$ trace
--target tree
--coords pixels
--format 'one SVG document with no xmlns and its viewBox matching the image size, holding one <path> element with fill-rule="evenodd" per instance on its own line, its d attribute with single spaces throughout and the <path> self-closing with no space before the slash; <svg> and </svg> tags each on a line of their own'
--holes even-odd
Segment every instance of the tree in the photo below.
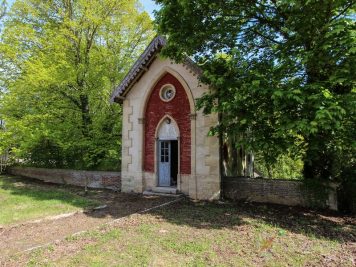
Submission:
<svg viewBox="0 0 356 267">
<path fill-rule="evenodd" d="M 121 125 L 120 127 L 121 108 L 108 102 L 109 96 L 113 88 L 124 76 L 132 62 L 139 54 L 153 35 L 151 22 L 146 12 L 141 12 L 136 0 L 97 0 L 91 1 L 53 0 L 49 1 L 31 0 L 18 0 L 13 4 L 6 21 L 0 45 L 0 52 L 4 62 L 4 72 L 2 76 L 7 91 L 0 106 L 0 111 L 6 121 L 7 131 L 1 137 L 1 145 L 11 147 L 13 152 L 30 164 L 57 167 L 92 168 L 111 168 L 119 164 Z"/>
<path fill-rule="evenodd" d="M 274 163 L 280 155 L 287 153 L 304 159 L 304 178 L 341 179 L 343 171 L 355 167 L 355 153 L 354 131 L 356 127 L 355 118 L 355 6 L 352 0 L 303 1 L 295 0 L 286 1 L 260 0 L 243 1 L 239 0 L 224 1 L 156 0 L 162 7 L 156 14 L 159 32 L 168 36 L 168 44 L 162 53 L 179 61 L 188 55 L 193 57 L 203 70 L 202 82 L 210 84 L 213 90 L 199 100 L 198 107 L 203 108 L 205 113 L 218 112 L 222 115 L 221 123 L 212 129 L 213 133 L 243 136 L 241 144 L 255 151 L 263 152 L 266 162 Z"/>
<path fill-rule="evenodd" d="M 0 32 L 1 34 L 2 25 L 2 21 L 4 18 L 6 14 L 7 6 L 7 2 L 4 0 L 0 2 Z M 1 100 L 4 89 L 3 86 L 3 82 L 0 79 L 0 102 Z M 4 129 L 4 122 L 1 115 L 0 116 L 0 131 L 3 131 Z M 0 60 L 0 72 L 2 72 L 2 60 Z M 3 152 L 0 146 L 0 157 Z"/>
<path fill-rule="evenodd" d="M 0 20 L 5 16 L 6 10 L 6 6 L 7 4 L 5 0 L 3 0 L 0 4 Z"/>
</svg>

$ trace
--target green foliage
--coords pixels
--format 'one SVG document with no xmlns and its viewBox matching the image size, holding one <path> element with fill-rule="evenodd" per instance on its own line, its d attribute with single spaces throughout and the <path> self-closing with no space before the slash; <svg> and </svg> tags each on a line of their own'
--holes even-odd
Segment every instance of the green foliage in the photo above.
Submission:
<svg viewBox="0 0 356 267">
<path fill-rule="evenodd" d="M 0 20 L 4 17 L 6 12 L 7 2 L 4 0 L 0 2 Z"/>
<path fill-rule="evenodd" d="M 35 143 L 27 149 L 27 154 L 24 155 L 24 159 L 27 164 L 36 166 L 37 167 L 44 167 L 61 168 L 65 167 L 65 162 L 64 155 L 63 151 L 60 146 L 55 143 L 50 139 L 42 138 Z"/>
<path fill-rule="evenodd" d="M 265 160 L 264 154 L 260 153 L 256 153 L 254 162 L 255 170 L 259 173 L 264 177 L 282 179 L 302 179 L 303 161 L 300 159 L 294 159 L 290 156 L 285 154 L 280 154 L 275 163 L 271 164 Z"/>
<path fill-rule="evenodd" d="M 217 134 L 227 133 L 231 136 L 242 136 L 241 143 L 245 148 L 262 154 L 265 162 L 272 165 L 287 153 L 297 159 L 302 157 L 304 164 L 303 174 L 304 178 L 342 180 L 341 176 L 343 169 L 355 166 L 355 150 L 354 131 L 356 127 L 355 104 L 355 72 L 356 61 L 355 40 L 355 2 L 350 0 L 306 1 L 269 1 L 265 0 L 247 1 L 236 0 L 226 1 L 156 0 L 162 7 L 156 16 L 159 32 L 168 36 L 168 44 L 163 53 L 180 61 L 187 55 L 193 56 L 203 70 L 202 82 L 210 84 L 213 89 L 198 101 L 198 108 L 202 108 L 205 113 L 217 112 L 221 114 L 221 122 L 212 131 Z"/>
<path fill-rule="evenodd" d="M 4 85 L 5 90 L 0 100 L 0 115 L 6 122 L 6 130 L 0 133 L 0 148 L 10 148 L 13 156 L 24 160 L 27 164 L 46 167 L 61 167 L 81 169 L 118 169 L 120 161 L 121 131 L 121 106 L 111 105 L 108 100 L 113 87 L 123 78 L 129 67 L 153 36 L 151 21 L 147 13 L 141 11 L 136 0 L 72 1 L 56 0 L 50 1 L 28 0 L 18 0 L 13 5 L 7 17 L 1 38 L 0 51 L 2 61 L 0 78 Z"/>
</svg>

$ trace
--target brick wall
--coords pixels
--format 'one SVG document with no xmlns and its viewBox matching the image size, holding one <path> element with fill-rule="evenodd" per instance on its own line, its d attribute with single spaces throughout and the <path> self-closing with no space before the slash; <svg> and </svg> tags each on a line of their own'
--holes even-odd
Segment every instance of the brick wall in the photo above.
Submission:
<svg viewBox="0 0 356 267">
<path fill-rule="evenodd" d="M 73 170 L 55 169 L 33 168 L 27 167 L 13 167 L 6 169 L 9 174 L 21 176 L 38 179 L 47 182 L 62 184 L 66 184 L 80 186 L 85 186 L 86 182 L 89 188 L 105 188 L 120 191 L 121 187 L 121 174 L 118 172 L 90 171 Z"/>
<path fill-rule="evenodd" d="M 288 180 L 283 180 L 251 178 L 243 178 L 240 177 L 236 178 L 223 178 L 223 193 L 225 198 L 233 200 L 242 200 L 244 199 L 249 201 L 271 203 L 295 206 L 295 205 L 304 206 L 314 206 L 315 202 L 310 200 L 313 198 L 313 192 L 309 191 L 307 195 L 300 181 Z M 325 203 L 318 203 L 319 206 L 323 208 L 328 208 L 333 210 L 337 210 L 337 200 L 335 188 L 330 188 L 328 197 Z"/>
<path fill-rule="evenodd" d="M 181 143 L 180 152 L 180 174 L 191 174 L 191 134 L 190 107 L 188 98 L 183 87 L 177 79 L 171 74 L 168 73 L 162 77 L 155 86 L 148 100 L 145 115 L 145 143 L 144 170 L 148 172 L 154 172 L 155 133 L 159 122 L 166 115 L 170 115 L 177 123 L 180 133 L 180 145 Z M 167 102 L 162 101 L 160 97 L 160 89 L 166 84 L 171 84 L 175 87 L 176 91 L 175 97 L 171 101 Z"/>
</svg>

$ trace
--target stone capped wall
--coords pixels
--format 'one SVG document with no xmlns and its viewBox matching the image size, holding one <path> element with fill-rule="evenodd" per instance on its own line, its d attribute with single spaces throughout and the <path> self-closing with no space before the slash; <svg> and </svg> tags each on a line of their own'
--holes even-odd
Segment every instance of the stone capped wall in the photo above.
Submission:
<svg viewBox="0 0 356 267">
<path fill-rule="evenodd" d="M 307 195 L 305 190 L 303 190 L 301 181 L 285 180 L 271 179 L 249 178 L 240 177 L 232 178 L 223 178 L 223 194 L 225 198 L 233 200 L 243 200 L 287 205 L 292 206 L 304 206 L 308 207 L 313 205 L 310 198 L 312 195 Z M 328 208 L 333 210 L 337 210 L 337 195 L 335 189 L 330 188 L 329 195 L 325 203 L 320 206 L 323 208 Z M 312 194 L 312 192 L 308 193 Z"/>
<path fill-rule="evenodd" d="M 9 174 L 26 177 L 38 179 L 47 182 L 55 183 L 60 184 L 66 184 L 80 186 L 84 187 L 87 183 L 88 188 L 104 188 L 109 189 L 116 190 L 120 191 L 121 187 L 121 173 L 117 172 L 91 171 L 72 170 L 58 169 L 32 168 L 28 167 L 12 167 L 7 170 Z"/>
</svg>

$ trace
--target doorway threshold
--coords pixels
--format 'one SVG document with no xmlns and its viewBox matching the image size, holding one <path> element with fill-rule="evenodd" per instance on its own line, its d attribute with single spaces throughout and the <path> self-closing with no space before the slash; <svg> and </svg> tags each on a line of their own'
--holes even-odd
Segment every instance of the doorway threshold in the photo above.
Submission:
<svg viewBox="0 0 356 267">
<path fill-rule="evenodd" d="M 153 190 L 147 190 L 142 193 L 145 195 L 153 195 L 164 196 L 179 197 L 183 195 L 179 192 L 178 192 L 177 188 L 172 186 L 170 187 L 164 187 L 158 186 L 153 188 L 151 189 Z"/>
<path fill-rule="evenodd" d="M 175 194 L 167 193 L 162 193 L 151 191 L 144 191 L 143 194 L 145 196 L 158 196 L 167 197 L 178 198 L 183 196 L 183 194 L 179 193 Z"/>
<path fill-rule="evenodd" d="M 176 187 L 167 187 L 157 186 L 159 187 L 154 187 L 152 190 L 152 192 L 160 193 L 171 194 L 177 194 L 177 192 L 178 192 Z"/>
</svg>

